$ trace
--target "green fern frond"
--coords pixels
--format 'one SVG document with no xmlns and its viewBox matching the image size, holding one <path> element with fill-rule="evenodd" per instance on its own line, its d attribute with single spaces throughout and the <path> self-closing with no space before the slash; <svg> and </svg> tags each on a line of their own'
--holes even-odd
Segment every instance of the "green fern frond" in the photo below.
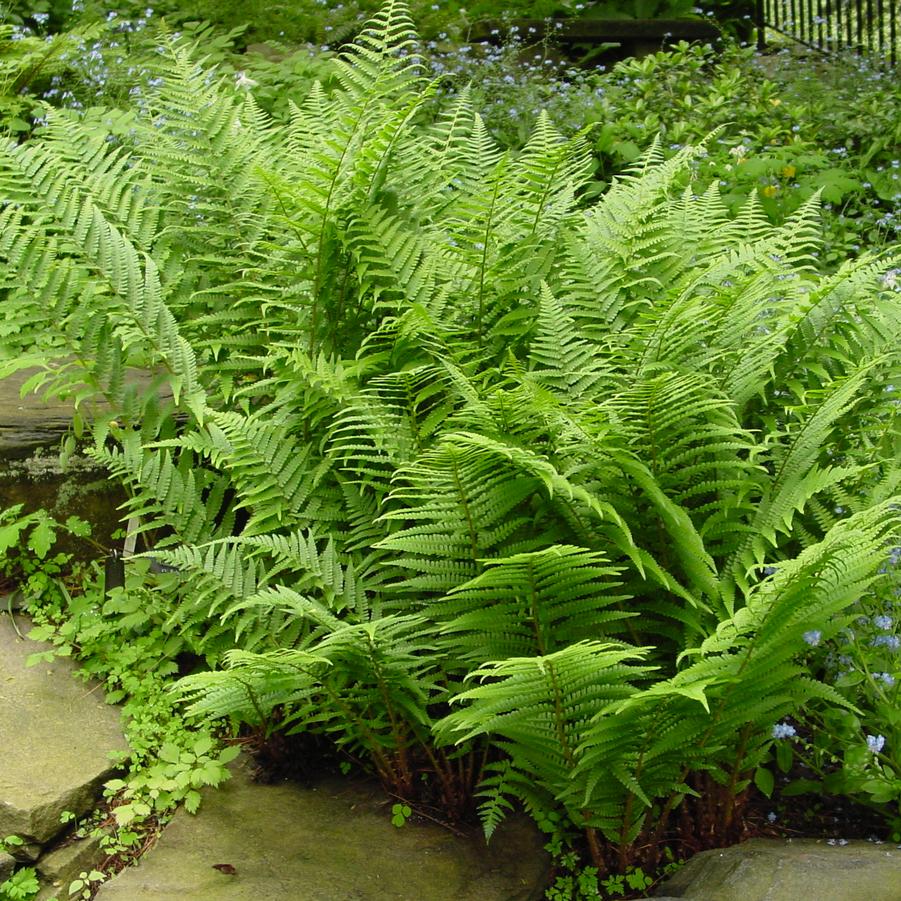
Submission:
<svg viewBox="0 0 901 901">
<path fill-rule="evenodd" d="M 441 626 L 441 634 L 446 637 L 453 654 L 471 665 L 478 665 L 481 661 L 538 654 L 544 656 L 584 638 L 605 637 L 617 631 L 616 622 L 634 615 L 621 607 L 624 596 L 619 594 L 621 569 L 610 565 L 602 554 L 571 546 L 554 545 L 544 550 L 486 561 L 484 573 L 452 590 L 447 597 L 430 605 L 430 613 Z"/>
</svg>

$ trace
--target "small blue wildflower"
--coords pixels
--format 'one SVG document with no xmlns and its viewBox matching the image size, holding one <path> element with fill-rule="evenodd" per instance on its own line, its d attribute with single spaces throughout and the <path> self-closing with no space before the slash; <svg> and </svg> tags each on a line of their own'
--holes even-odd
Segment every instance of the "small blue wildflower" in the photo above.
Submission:
<svg viewBox="0 0 901 901">
<path fill-rule="evenodd" d="M 813 647 L 815 647 L 819 645 L 822 638 L 822 632 L 819 630 L 811 630 L 804 633 L 802 637 L 807 644 Z"/>
<path fill-rule="evenodd" d="M 895 635 L 878 635 L 872 640 L 871 645 L 874 647 L 884 647 L 893 651 L 897 651 L 901 645 L 901 639 Z"/>
<path fill-rule="evenodd" d="M 790 738 L 796 735 L 796 730 L 792 725 L 785 723 L 776 723 L 772 729 L 772 737 L 777 740 L 786 738 Z"/>
<path fill-rule="evenodd" d="M 866 739 L 867 747 L 873 754 L 877 754 L 881 752 L 885 744 L 885 738 L 881 734 L 875 736 L 867 734 Z"/>
<path fill-rule="evenodd" d="M 887 631 L 891 629 L 893 624 L 892 618 L 886 615 L 880 615 L 873 618 L 873 624 L 879 629 L 883 631 Z"/>
<path fill-rule="evenodd" d="M 893 675 L 887 672 L 873 673 L 873 678 L 877 681 L 883 682 L 886 686 L 890 687 L 894 686 L 896 680 Z"/>
</svg>

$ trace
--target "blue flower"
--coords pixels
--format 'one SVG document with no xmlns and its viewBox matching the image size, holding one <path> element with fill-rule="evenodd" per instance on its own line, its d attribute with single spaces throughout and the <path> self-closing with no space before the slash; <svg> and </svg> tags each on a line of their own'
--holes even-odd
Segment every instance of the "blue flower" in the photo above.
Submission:
<svg viewBox="0 0 901 901">
<path fill-rule="evenodd" d="M 818 646 L 822 638 L 822 632 L 819 630 L 811 630 L 804 633 L 802 637 L 807 644 L 813 647 Z"/>
<path fill-rule="evenodd" d="M 885 744 L 885 738 L 881 734 L 875 736 L 867 734 L 866 739 L 867 747 L 873 754 L 877 754 L 881 752 Z"/>
<path fill-rule="evenodd" d="M 892 618 L 886 615 L 880 615 L 873 618 L 873 624 L 879 629 L 883 631 L 887 631 L 891 629 L 893 624 Z"/>
<path fill-rule="evenodd" d="M 874 647 L 885 647 L 895 652 L 901 645 L 901 639 L 895 635 L 878 635 L 872 640 L 871 645 Z"/>
<path fill-rule="evenodd" d="M 772 729 L 772 737 L 777 740 L 779 739 L 790 738 L 796 735 L 796 730 L 792 725 L 785 723 L 776 723 Z"/>
</svg>

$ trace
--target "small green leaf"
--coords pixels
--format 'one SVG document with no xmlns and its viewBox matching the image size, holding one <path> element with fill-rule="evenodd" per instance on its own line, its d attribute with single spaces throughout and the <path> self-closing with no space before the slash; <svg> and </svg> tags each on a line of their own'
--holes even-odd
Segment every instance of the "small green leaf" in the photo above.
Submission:
<svg viewBox="0 0 901 901">
<path fill-rule="evenodd" d="M 790 797 L 804 794 L 819 793 L 821 789 L 820 784 L 814 780 L 804 779 L 799 779 L 791 782 L 781 790 L 782 796 Z"/>
<path fill-rule="evenodd" d="M 236 745 L 226 746 L 219 754 L 218 757 L 219 763 L 226 764 L 237 758 L 240 753 L 240 747 Z"/>
<path fill-rule="evenodd" d="M 113 810 L 113 814 L 116 821 L 119 826 L 127 826 L 136 819 L 136 813 L 131 804 L 126 804 L 118 807 Z"/>
<path fill-rule="evenodd" d="M 35 527 L 29 535 L 28 544 L 29 548 L 34 551 L 38 558 L 43 560 L 49 551 L 55 540 L 56 534 L 49 520 L 42 519 Z"/>
<path fill-rule="evenodd" d="M 26 525 L 26 521 L 18 521 L 6 525 L 0 528 L 0 555 L 4 554 L 18 543 L 20 533 Z"/>
<path fill-rule="evenodd" d="M 793 760 L 793 753 L 792 746 L 787 742 L 781 742 L 776 744 L 776 759 L 780 770 L 784 773 L 788 773 L 791 768 Z"/>
<path fill-rule="evenodd" d="M 181 757 L 181 751 L 178 746 L 170 742 L 164 743 L 160 749 L 159 754 L 160 759 L 165 762 L 174 764 L 179 762 Z"/>
<path fill-rule="evenodd" d="M 755 772 L 754 777 L 754 782 L 758 789 L 768 798 L 770 798 L 774 789 L 775 781 L 774 777 L 771 771 L 764 767 L 758 767 Z"/>
<path fill-rule="evenodd" d="M 89 522 L 76 516 L 69 516 L 66 521 L 66 529 L 73 535 L 79 537 L 86 537 L 90 535 L 92 530 Z"/>
</svg>

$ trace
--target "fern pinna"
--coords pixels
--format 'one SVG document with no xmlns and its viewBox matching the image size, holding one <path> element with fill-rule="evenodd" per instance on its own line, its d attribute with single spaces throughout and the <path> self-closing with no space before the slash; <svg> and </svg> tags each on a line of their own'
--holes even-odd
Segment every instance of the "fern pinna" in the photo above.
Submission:
<svg viewBox="0 0 901 901">
<path fill-rule="evenodd" d="M 160 62 L 161 86 L 125 144 L 105 143 L 65 112 L 53 112 L 43 138 L 3 148 L 0 262 L 7 315 L 21 323 L 21 362 L 43 366 L 42 387 L 89 403 L 101 395 L 114 411 L 94 421 L 92 451 L 129 490 L 125 511 L 153 541 L 155 555 L 178 569 L 169 624 L 212 668 L 183 679 L 178 689 L 199 715 L 325 734 L 405 798 L 435 799 L 460 816 L 478 795 L 488 833 L 517 799 L 541 820 L 556 809 L 584 832 L 596 864 L 604 869 L 655 859 L 679 807 L 681 839 L 702 847 L 712 834 L 737 830 L 749 778 L 766 758 L 772 722 L 809 704 L 842 703 L 803 663 L 804 630 L 840 630 L 856 597 L 882 589 L 881 559 L 898 529 L 898 407 L 889 388 L 899 376 L 901 302 L 880 275 L 892 261 L 863 258 L 826 277 L 818 274 L 815 200 L 782 229 L 770 228 L 753 202 L 731 219 L 714 189 L 695 196 L 689 178 L 696 147 L 665 161 L 656 146 L 597 202 L 580 201 L 590 173 L 585 136 L 562 139 L 544 118 L 521 154 L 498 152 L 463 90 L 448 104 L 424 76 L 412 24 L 402 3 L 390 2 L 335 64 L 336 90 L 315 88 L 286 124 L 276 124 L 173 40 Z M 126 375 L 134 367 L 152 372 L 150 389 L 138 389 Z"/>
</svg>

